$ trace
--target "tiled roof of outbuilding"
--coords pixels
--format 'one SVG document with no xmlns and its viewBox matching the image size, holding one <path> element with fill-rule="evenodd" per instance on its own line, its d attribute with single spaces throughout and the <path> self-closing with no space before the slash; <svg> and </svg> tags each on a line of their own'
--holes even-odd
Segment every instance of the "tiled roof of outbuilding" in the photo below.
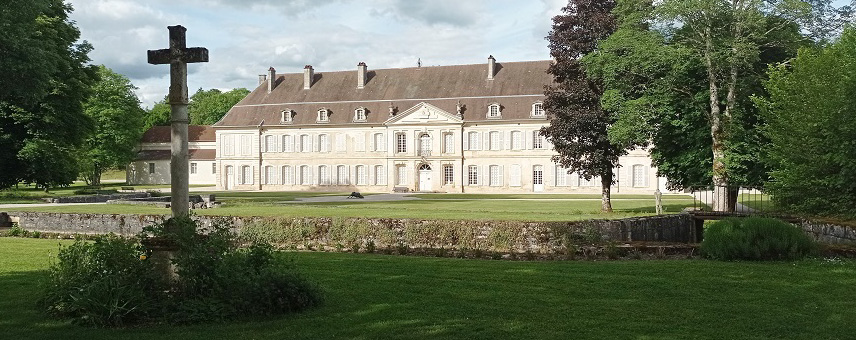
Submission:
<svg viewBox="0 0 856 340">
<path fill-rule="evenodd" d="M 546 73 L 550 61 L 496 63 L 495 79 L 487 80 L 487 64 L 461 65 L 369 70 L 367 74 L 367 83 L 363 89 L 357 89 L 357 70 L 315 73 L 313 84 L 309 90 L 304 90 L 303 73 L 291 73 L 277 76 L 275 89 L 267 94 L 267 85 L 263 83 L 228 112 L 214 127 L 243 126 L 256 126 L 264 120 L 265 125 L 280 125 L 281 111 L 287 109 L 295 112 L 293 124 L 316 124 L 317 111 L 323 107 L 329 110 L 329 124 L 344 124 L 353 122 L 355 108 L 364 107 L 368 112 L 366 124 L 380 124 L 389 119 L 389 105 L 397 107 L 399 113 L 421 102 L 428 102 L 450 113 L 455 113 L 458 100 L 466 107 L 463 113 L 465 121 L 486 121 L 487 106 L 494 102 L 502 104 L 502 119 L 528 119 L 532 104 L 543 99 L 544 86 L 552 83 L 552 77 Z"/>
<path fill-rule="evenodd" d="M 216 138 L 215 131 L 212 126 L 206 125 L 188 125 L 188 142 L 214 142 Z M 146 143 L 169 143 L 171 140 L 171 126 L 153 126 L 144 133 L 141 142 Z"/>
<path fill-rule="evenodd" d="M 144 150 L 138 152 L 135 158 L 136 161 L 159 160 L 170 160 L 171 154 L 171 150 Z M 189 149 L 189 160 L 215 160 L 216 150 L 212 149 Z"/>
</svg>

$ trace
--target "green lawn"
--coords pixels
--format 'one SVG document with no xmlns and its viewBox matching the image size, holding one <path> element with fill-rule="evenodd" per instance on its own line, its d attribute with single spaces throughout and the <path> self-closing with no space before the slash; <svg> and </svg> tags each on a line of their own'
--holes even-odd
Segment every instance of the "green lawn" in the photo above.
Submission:
<svg viewBox="0 0 856 340">
<path fill-rule="evenodd" d="M 770 196 L 766 194 L 756 193 L 743 193 L 738 196 L 738 203 L 739 203 L 748 207 L 755 210 L 769 212 L 773 212 L 777 211 L 776 206 L 772 201 Z"/>
<path fill-rule="evenodd" d="M 0 335 L 10 339 L 421 339 L 851 339 L 856 330 L 856 263 L 814 260 L 794 263 L 746 263 L 697 260 L 589 262 L 522 262 L 390 256 L 369 254 L 288 253 L 304 274 L 320 283 L 326 291 L 327 302 L 323 307 L 300 314 L 278 317 L 180 327 L 154 326 L 115 330 L 89 329 L 46 318 L 35 306 L 39 293 L 37 283 L 45 279 L 49 253 L 56 254 L 57 241 L 28 239 L 0 238 Z"/>
<path fill-rule="evenodd" d="M 299 196 L 320 195 L 325 193 L 230 192 L 218 195 L 217 199 L 225 202 L 223 208 L 195 210 L 196 215 L 254 216 L 305 217 L 352 217 L 493 220 L 555 221 L 610 218 L 614 219 L 636 216 L 650 215 L 654 213 L 654 199 L 629 199 L 617 198 L 613 200 L 614 214 L 600 214 L 600 201 L 596 199 L 525 199 L 521 200 L 503 199 L 480 199 L 478 194 L 469 199 L 425 199 L 408 201 L 374 202 L 351 200 L 344 202 L 314 203 L 283 203 Z M 170 214 L 169 209 L 135 205 L 76 205 L 40 207 L 12 208 L 6 210 L 53 212 L 136 214 Z M 679 213 L 684 207 L 692 205 L 692 198 L 688 196 L 669 198 L 664 204 L 664 210 L 668 213 Z"/>
<path fill-rule="evenodd" d="M 80 189 L 87 189 L 91 188 L 81 181 L 77 181 L 66 187 L 52 188 L 47 192 L 34 186 L 27 186 L 21 183 L 18 188 L 12 188 L 5 190 L 0 190 L 0 204 L 35 203 L 43 203 L 42 198 L 66 196 L 72 196 L 77 195 L 73 192 Z M 134 189 L 138 191 L 164 189 L 168 190 L 171 185 L 133 185 Z M 100 190 L 119 190 L 127 184 L 120 182 L 111 182 L 109 183 L 102 183 Z M 190 187 L 208 187 L 212 185 L 190 185 Z"/>
</svg>

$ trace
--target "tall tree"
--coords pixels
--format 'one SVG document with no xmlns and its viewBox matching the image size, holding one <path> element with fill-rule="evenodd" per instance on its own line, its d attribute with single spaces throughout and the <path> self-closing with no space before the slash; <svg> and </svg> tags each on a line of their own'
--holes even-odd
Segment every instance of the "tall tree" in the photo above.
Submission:
<svg viewBox="0 0 856 340">
<path fill-rule="evenodd" d="M 168 103 L 168 96 L 165 96 L 163 100 L 156 102 L 152 108 L 145 109 L 144 119 L 144 123 L 142 131 L 144 132 L 154 126 L 166 126 L 170 125 L 170 121 L 171 109 Z"/>
<path fill-rule="evenodd" d="M 602 85 L 598 80 L 587 77 L 584 66 L 579 59 L 596 50 L 597 43 L 616 31 L 616 21 L 611 12 L 615 5 L 615 0 L 571 0 L 562 8 L 563 14 L 554 17 L 551 31 L 547 37 L 551 54 L 554 59 L 547 72 L 553 76 L 555 85 L 546 87 L 544 106 L 551 124 L 541 129 L 540 133 L 548 138 L 558 153 L 552 160 L 589 181 L 594 177 L 600 177 L 602 189 L 602 212 L 611 212 L 610 188 L 615 181 L 613 171 L 618 164 L 619 157 L 627 151 L 623 146 L 614 144 L 608 139 L 608 128 L 616 120 L 601 107 Z"/>
<path fill-rule="evenodd" d="M 91 45 L 85 42 L 77 43 L 80 33 L 68 16 L 72 8 L 61 0 L 10 0 L 5 2 L 0 13 L 0 72 L 0 131 L 0 189 L 22 181 L 31 182 L 46 187 L 71 183 L 76 177 L 75 161 L 71 156 L 91 130 L 92 122 L 83 112 L 82 104 L 89 93 L 89 88 L 96 78 L 95 67 L 87 65 Z"/>
<path fill-rule="evenodd" d="M 95 130 L 87 139 L 82 150 L 80 162 L 82 178 L 90 185 L 99 185 L 102 173 L 106 170 L 128 164 L 133 159 L 134 149 L 142 135 L 143 119 L 144 112 L 134 91 L 136 88 L 127 77 L 116 73 L 102 65 L 98 69 L 100 79 L 93 87 L 93 93 L 84 105 L 85 112 L 95 123 Z"/>
<path fill-rule="evenodd" d="M 191 123 L 198 125 L 212 125 L 221 119 L 232 107 L 249 94 L 249 90 L 242 88 L 237 88 L 226 92 L 222 92 L 217 89 L 212 89 L 207 91 L 200 89 L 191 97 L 188 109 Z"/>
<path fill-rule="evenodd" d="M 856 64 L 856 28 L 851 28 L 843 33 L 839 41 L 823 49 L 802 49 L 799 56 L 787 64 L 778 65 L 770 69 L 770 78 L 766 85 L 770 96 L 766 98 L 756 98 L 767 123 L 762 132 L 771 140 L 766 151 L 773 164 L 772 179 L 768 186 L 774 200 L 781 206 L 791 211 L 813 214 L 856 216 L 856 130 Z"/>
</svg>

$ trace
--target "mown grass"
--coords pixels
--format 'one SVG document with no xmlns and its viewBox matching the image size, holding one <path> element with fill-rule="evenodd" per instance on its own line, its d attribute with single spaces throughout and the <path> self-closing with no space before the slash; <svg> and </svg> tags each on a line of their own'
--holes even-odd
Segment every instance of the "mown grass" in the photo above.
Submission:
<svg viewBox="0 0 856 340">
<path fill-rule="evenodd" d="M 37 203 L 43 203 L 42 199 L 45 198 L 67 196 L 76 196 L 75 191 L 82 189 L 93 189 L 93 187 L 87 186 L 83 181 L 77 181 L 70 185 L 65 187 L 50 188 L 46 193 L 43 188 L 37 188 L 32 185 L 21 184 L 17 187 L 0 190 L 0 204 Z M 123 187 L 128 186 L 123 182 L 108 182 L 101 185 L 96 189 L 103 190 L 119 190 Z M 164 189 L 168 192 L 170 185 L 132 185 L 136 191 Z M 190 185 L 190 187 L 207 187 L 211 185 Z"/>
<path fill-rule="evenodd" d="M 320 283 L 326 292 L 326 304 L 319 309 L 288 316 L 177 327 L 158 325 L 127 329 L 88 329 L 48 318 L 35 306 L 39 295 L 38 283 L 45 280 L 49 253 L 56 253 L 57 241 L 0 237 L 0 334 L 11 339 L 428 339 L 782 339 L 848 339 L 856 332 L 856 262 L 814 260 L 798 262 L 751 263 L 696 260 L 586 262 L 523 262 L 391 256 L 370 254 L 314 253 L 288 253 L 302 273 Z"/>
<path fill-rule="evenodd" d="M 517 199 L 535 199 L 539 200 L 544 199 L 592 199 L 601 200 L 601 194 L 464 194 L 442 193 L 430 193 L 428 194 L 414 194 L 410 196 L 426 199 Z M 630 194 L 612 194 L 611 199 L 654 199 L 654 195 Z M 678 199 L 685 199 L 689 196 L 682 194 L 670 194 L 661 196 L 663 200 Z"/>
<path fill-rule="evenodd" d="M 600 200 L 573 200 L 551 199 L 531 200 L 473 199 L 428 199 L 400 201 L 377 202 L 354 200 L 343 202 L 305 203 L 282 203 L 296 197 L 297 193 L 286 193 L 248 192 L 246 193 L 231 193 L 239 196 L 218 196 L 218 200 L 224 201 L 224 207 L 213 209 L 194 210 L 198 215 L 248 216 L 309 217 L 359 217 L 382 218 L 449 219 L 484 220 L 555 221 L 610 218 L 612 219 L 655 214 L 653 199 L 613 199 L 614 212 L 609 214 L 600 213 Z M 124 214 L 170 214 L 169 209 L 135 205 L 84 205 L 37 207 L 9 208 L 8 211 L 31 211 L 50 212 Z M 664 212 L 675 213 L 692 204 L 692 197 L 686 196 L 665 201 Z"/>
</svg>

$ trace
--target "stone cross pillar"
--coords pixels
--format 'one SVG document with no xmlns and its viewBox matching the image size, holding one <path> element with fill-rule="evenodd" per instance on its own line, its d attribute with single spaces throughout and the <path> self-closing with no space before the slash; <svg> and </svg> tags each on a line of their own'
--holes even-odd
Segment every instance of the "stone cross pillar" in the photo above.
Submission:
<svg viewBox="0 0 856 340">
<path fill-rule="evenodd" d="M 169 49 L 148 50 L 148 64 L 170 64 L 170 76 L 169 103 L 171 108 L 171 206 L 173 217 L 185 216 L 189 215 L 189 185 L 188 116 L 187 109 L 188 99 L 187 76 L 187 63 L 208 62 L 208 49 L 199 47 L 186 48 L 186 29 L 182 26 L 168 26 L 169 34 Z"/>
</svg>

